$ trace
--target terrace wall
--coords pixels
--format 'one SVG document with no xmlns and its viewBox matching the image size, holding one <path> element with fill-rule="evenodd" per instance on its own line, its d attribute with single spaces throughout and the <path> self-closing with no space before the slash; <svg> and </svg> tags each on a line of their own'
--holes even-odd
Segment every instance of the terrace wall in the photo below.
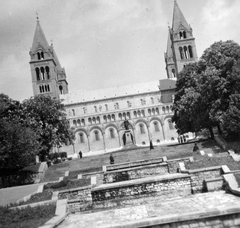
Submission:
<svg viewBox="0 0 240 228">
<path fill-rule="evenodd" d="M 183 174 L 173 174 L 169 175 L 150 177 L 134 180 L 127 181 L 108 184 L 102 185 L 92 189 L 92 193 L 93 205 L 94 208 L 103 208 L 108 207 L 115 206 L 117 201 L 121 200 L 121 202 L 126 201 L 133 200 L 137 198 L 140 198 L 152 196 L 157 196 L 159 200 L 165 200 L 173 197 L 191 195 L 191 189 L 190 176 Z"/>
<path fill-rule="evenodd" d="M 103 182 L 104 184 L 109 183 L 124 181 L 136 179 L 157 175 L 161 175 L 168 174 L 168 164 L 166 163 L 161 163 L 159 164 L 149 165 L 137 167 L 135 168 L 125 169 L 121 169 L 116 171 L 112 171 L 104 173 L 103 178 Z"/>
</svg>

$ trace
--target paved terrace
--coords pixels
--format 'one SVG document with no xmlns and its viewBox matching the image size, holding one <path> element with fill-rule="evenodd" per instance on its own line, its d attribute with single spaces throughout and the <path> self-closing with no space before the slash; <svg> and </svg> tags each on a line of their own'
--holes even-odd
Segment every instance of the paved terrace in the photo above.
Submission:
<svg viewBox="0 0 240 228">
<path fill-rule="evenodd" d="M 124 208 L 107 210 L 93 213 L 81 214 L 82 213 L 75 214 L 71 214 L 56 228 L 75 228 L 73 227 L 84 228 L 88 227 L 95 228 L 106 228 L 123 227 L 128 228 L 141 227 L 149 225 L 159 224 L 162 221 L 170 221 L 172 220 L 179 221 L 183 219 L 190 219 L 199 218 L 212 215 L 216 215 L 216 213 L 223 213 L 230 209 L 239 208 L 240 202 L 240 198 L 230 194 L 227 194 L 223 191 L 216 192 L 192 195 L 186 198 L 177 198 L 163 202 L 156 200 L 154 203 L 146 204 Z"/>
</svg>

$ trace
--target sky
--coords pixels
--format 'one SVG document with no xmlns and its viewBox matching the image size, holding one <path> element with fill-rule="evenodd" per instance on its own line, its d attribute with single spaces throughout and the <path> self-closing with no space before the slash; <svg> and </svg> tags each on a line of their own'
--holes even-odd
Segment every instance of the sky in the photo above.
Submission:
<svg viewBox="0 0 240 228">
<path fill-rule="evenodd" d="M 92 90 L 163 79 L 167 78 L 165 69 L 164 54 L 167 44 L 168 28 L 172 22 L 174 0 L 52 0 L 0 0 L 0 93 L 7 94 L 11 99 L 22 100 L 33 96 L 29 63 L 30 59 L 29 53 L 32 43 L 36 25 L 36 12 L 38 12 L 40 23 L 49 44 L 52 42 L 61 65 L 65 68 L 70 93 L 79 90 Z M 240 30 L 237 25 L 240 20 L 240 0 L 176 0 L 187 21 L 192 27 L 197 49 L 198 57 L 202 55 L 204 50 L 217 41 L 233 40 L 240 44 Z"/>
</svg>

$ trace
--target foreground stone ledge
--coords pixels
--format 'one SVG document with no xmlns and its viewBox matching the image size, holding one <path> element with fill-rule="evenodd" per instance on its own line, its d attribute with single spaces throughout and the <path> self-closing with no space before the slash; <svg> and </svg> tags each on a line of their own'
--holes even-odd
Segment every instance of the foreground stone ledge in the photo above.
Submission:
<svg viewBox="0 0 240 228">
<path fill-rule="evenodd" d="M 96 191 L 105 190 L 113 188 L 120 188 L 126 186 L 138 185 L 147 183 L 158 182 L 177 179 L 183 178 L 187 178 L 191 177 L 187 174 L 169 174 L 160 176 L 147 177 L 139 179 L 131 180 L 122 182 L 118 182 L 106 184 L 100 185 L 92 189 L 92 192 Z"/>
<path fill-rule="evenodd" d="M 197 227 L 195 228 L 202 227 L 218 227 L 218 224 L 224 224 L 224 227 L 231 227 L 235 226 L 240 225 L 240 206 L 235 207 L 227 207 L 221 210 L 217 209 L 213 209 L 204 211 L 192 212 L 180 215 L 169 215 L 160 217 L 152 218 L 148 218 L 140 220 L 130 221 L 132 222 L 126 222 L 119 224 L 104 226 L 104 228 L 136 228 L 141 227 L 158 228 L 162 228 L 169 227 L 167 228 L 180 227 Z"/>
</svg>

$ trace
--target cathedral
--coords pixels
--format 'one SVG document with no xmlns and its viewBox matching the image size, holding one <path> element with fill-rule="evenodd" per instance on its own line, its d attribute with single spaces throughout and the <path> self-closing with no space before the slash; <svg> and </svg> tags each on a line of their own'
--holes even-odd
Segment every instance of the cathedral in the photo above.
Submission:
<svg viewBox="0 0 240 228">
<path fill-rule="evenodd" d="M 75 134 L 75 140 L 74 145 L 64 145 L 60 148 L 54 148 L 55 151 L 62 151 L 67 152 L 69 156 L 76 154 L 80 151 L 86 156 L 95 153 L 113 151 L 126 148 L 148 146 L 151 140 L 154 145 L 159 145 L 176 140 L 178 135 L 174 126 L 171 120 L 176 81 L 179 73 L 186 64 L 197 61 L 197 53 L 192 28 L 187 22 L 176 1 L 175 0 L 173 13 L 172 26 L 168 28 L 167 50 L 164 56 L 166 67 L 167 78 L 162 80 L 110 88 L 91 91 L 82 91 L 72 94 L 68 92 L 68 84 L 66 74 L 60 63 L 52 45 L 49 45 L 40 24 L 38 18 L 32 45 L 30 52 L 30 62 L 33 91 L 34 95 L 43 94 L 49 95 L 54 98 L 61 100 L 64 105 L 69 123 Z"/>
</svg>

